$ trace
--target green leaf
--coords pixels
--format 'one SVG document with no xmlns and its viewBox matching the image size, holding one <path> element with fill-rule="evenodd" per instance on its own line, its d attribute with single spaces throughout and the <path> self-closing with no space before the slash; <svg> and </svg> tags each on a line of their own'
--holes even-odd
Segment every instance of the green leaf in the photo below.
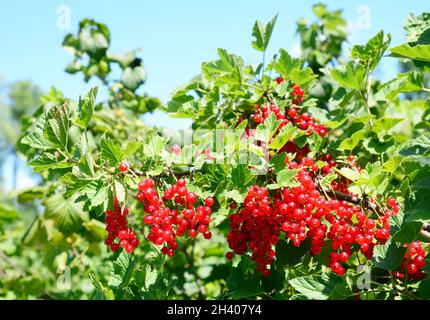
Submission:
<svg viewBox="0 0 430 320">
<path fill-rule="evenodd" d="M 374 122 L 372 126 L 372 131 L 376 133 L 386 133 L 395 126 L 399 123 L 403 121 L 404 119 L 399 118 L 395 118 L 383 117 L 384 118 L 380 118 L 375 121 Z"/>
<path fill-rule="evenodd" d="M 294 178 L 297 174 L 297 170 L 291 169 L 286 168 L 276 173 L 276 184 L 270 184 L 266 187 L 269 189 L 278 189 L 284 187 L 294 187 L 300 185 Z"/>
<path fill-rule="evenodd" d="M 417 138 L 407 141 L 401 145 L 401 150 L 400 148 L 399 154 L 405 156 L 416 156 L 421 155 L 427 152 L 430 148 L 430 135 L 429 131 L 424 133 L 420 134 Z"/>
<path fill-rule="evenodd" d="M 386 172 L 391 173 L 395 172 L 402 162 L 402 157 L 398 156 L 394 156 L 387 160 L 383 165 L 383 171 Z"/>
<path fill-rule="evenodd" d="M 115 195 L 120 203 L 124 203 L 126 199 L 126 187 L 123 182 L 117 179 L 115 179 L 114 182 Z"/>
<path fill-rule="evenodd" d="M 146 157 L 151 158 L 152 158 L 156 157 L 160 155 L 160 153 L 164 151 L 166 145 L 166 141 L 164 138 L 157 135 L 153 135 L 149 137 L 147 142 L 144 146 L 144 150 L 143 151 Z"/>
<path fill-rule="evenodd" d="M 90 90 L 84 97 L 80 97 L 78 105 L 78 116 L 75 120 L 76 125 L 77 125 L 83 129 L 85 129 L 88 125 L 89 121 L 90 121 L 94 111 L 96 98 L 98 89 L 98 87 L 94 87 L 90 89 Z"/>
<path fill-rule="evenodd" d="M 74 59 L 74 60 L 67 65 L 65 69 L 65 73 L 66 72 L 70 74 L 75 74 L 80 71 L 81 71 L 83 67 L 79 60 Z"/>
<path fill-rule="evenodd" d="M 104 223 L 100 221 L 93 219 L 90 220 L 83 223 L 83 227 L 89 232 L 94 241 L 98 242 L 102 241 L 106 238 L 107 234 L 107 233 L 105 229 L 106 227 Z"/>
<path fill-rule="evenodd" d="M 284 288 L 285 284 L 285 272 L 283 269 L 271 268 L 271 272 L 269 276 L 267 277 L 263 277 L 262 280 L 262 288 L 263 288 L 265 292 L 271 292 L 276 291 L 274 290 L 280 291 Z"/>
<path fill-rule="evenodd" d="M 225 198 L 234 200 L 237 203 L 241 203 L 243 202 L 246 195 L 245 193 L 241 193 L 237 190 L 228 190 L 224 192 L 223 193 L 223 194 Z"/>
<path fill-rule="evenodd" d="M 407 42 L 415 42 L 420 40 L 426 31 L 428 31 L 430 27 L 430 15 L 428 12 L 424 12 L 416 17 L 413 13 L 409 14 L 404 25 L 404 28 L 407 33 L 406 38 Z M 430 43 L 430 40 L 426 41 Z"/>
<path fill-rule="evenodd" d="M 270 160 L 270 163 L 273 167 L 276 173 L 282 170 L 286 167 L 285 158 L 286 160 L 286 153 L 284 152 L 280 153 L 276 153 Z"/>
<path fill-rule="evenodd" d="M 47 113 L 47 118 L 46 125 L 43 132 L 43 135 L 45 139 L 52 143 L 52 145 L 58 148 L 67 149 L 68 133 L 70 123 L 68 109 L 68 103 L 64 103 L 63 105 L 59 106 L 55 106 L 50 109 Z"/>
<path fill-rule="evenodd" d="M 303 62 L 302 60 L 298 58 L 294 58 L 288 54 L 288 52 L 283 49 L 280 49 L 280 56 L 279 58 L 274 65 L 274 69 L 282 76 L 286 79 L 290 79 L 290 75 L 293 71 L 301 69 Z"/>
<path fill-rule="evenodd" d="M 124 86 L 133 91 L 134 91 L 141 85 L 145 82 L 146 78 L 146 74 L 145 70 L 143 66 L 139 66 L 135 67 L 128 67 L 124 70 L 122 75 L 121 77 L 121 81 L 124 85 Z"/>
<path fill-rule="evenodd" d="M 430 298 L 430 277 L 427 276 L 427 278 L 421 281 L 418 288 L 418 295 L 420 299 L 425 300 L 429 300 Z"/>
<path fill-rule="evenodd" d="M 85 157 L 82 157 L 79 161 L 77 165 L 72 168 L 72 172 L 64 175 L 59 179 L 66 185 L 66 191 L 63 195 L 67 198 L 73 196 L 77 192 L 81 190 L 94 181 L 95 177 L 92 168 L 88 163 Z"/>
<path fill-rule="evenodd" d="M 146 291 L 150 290 L 151 286 L 155 285 L 159 276 L 159 271 L 155 268 L 151 267 L 151 265 L 147 263 L 143 265 L 137 270 L 136 269 L 135 276 L 136 282 L 143 287 Z"/>
<path fill-rule="evenodd" d="M 53 190 L 55 189 L 55 185 L 50 183 L 48 183 L 41 186 L 35 186 L 24 189 L 19 191 L 18 195 L 17 195 L 19 204 L 20 203 L 25 203 L 33 201 L 40 198 L 44 197 L 44 195 L 49 193 Z"/>
<path fill-rule="evenodd" d="M 44 152 L 44 153 L 35 159 L 29 162 L 28 164 L 33 167 L 33 171 L 36 172 L 42 172 L 49 169 L 56 169 L 72 167 L 74 163 L 62 160 L 60 161 L 56 158 L 54 154 L 48 152 Z"/>
<path fill-rule="evenodd" d="M 261 141 L 268 143 L 277 130 L 279 126 L 281 120 L 277 120 L 275 115 L 274 113 L 270 113 L 269 117 L 264 121 L 264 123 L 258 125 L 255 132 L 255 139 Z"/>
<path fill-rule="evenodd" d="M 255 38 L 255 39 L 252 43 L 252 45 L 256 50 L 265 52 L 267 48 L 273 31 L 274 26 L 276 22 L 278 15 L 276 15 L 272 20 L 265 25 L 264 26 L 262 22 L 258 20 L 257 20 L 254 25 L 252 34 Z"/>
<path fill-rule="evenodd" d="M 231 275 L 226 279 L 228 287 L 231 293 L 231 299 L 241 299 L 253 297 L 257 296 L 263 292 L 259 279 L 245 275 L 243 271 L 239 268 L 231 268 Z"/>
<path fill-rule="evenodd" d="M 295 278 L 289 281 L 290 285 L 297 291 L 309 299 L 318 300 L 327 300 L 333 294 L 338 290 L 337 286 L 343 283 L 344 279 L 338 276 L 333 273 L 323 273 L 319 275 L 311 275 L 300 277 Z"/>
<path fill-rule="evenodd" d="M 296 131 L 294 126 L 290 123 L 289 123 L 283 127 L 282 128 L 279 133 L 275 136 L 272 142 L 269 146 L 270 149 L 278 150 L 282 148 L 288 141 L 290 139 L 293 137 Z"/>
<path fill-rule="evenodd" d="M 19 212 L 13 207 L 3 203 L 0 203 L 0 220 L 9 221 L 9 220 L 13 220 L 19 217 Z"/>
<path fill-rule="evenodd" d="M 318 77 L 314 74 L 311 68 L 308 67 L 302 70 L 303 63 L 302 59 L 294 58 L 289 55 L 287 51 L 280 49 L 280 56 L 278 60 L 274 64 L 274 68 L 280 75 L 289 80 L 301 86 L 307 85 Z M 285 84 L 285 89 L 289 89 L 287 84 Z"/>
<path fill-rule="evenodd" d="M 176 96 L 167 103 L 167 108 L 164 108 L 165 111 L 168 112 L 171 117 L 180 118 L 197 118 L 199 115 L 199 105 L 191 95 L 182 95 Z"/>
<path fill-rule="evenodd" d="M 134 270 L 135 262 L 132 258 L 130 254 L 128 254 L 123 250 L 119 255 L 115 262 L 114 261 L 112 270 L 108 281 L 108 285 L 116 289 L 121 288 L 126 285 L 129 281 Z"/>
<path fill-rule="evenodd" d="M 365 81 L 366 71 L 364 67 L 360 64 L 349 60 L 346 64 L 336 68 L 331 69 L 330 72 L 332 78 L 342 86 L 349 88 L 352 88 L 358 90 L 363 90 L 365 86 Z"/>
<path fill-rule="evenodd" d="M 340 169 L 341 170 L 335 168 L 335 170 L 343 176 L 352 181 L 354 181 L 358 180 L 360 176 L 360 172 L 356 170 L 345 167 L 344 167 Z"/>
<path fill-rule="evenodd" d="M 319 76 L 313 73 L 313 71 L 310 67 L 306 67 L 308 68 L 297 70 L 299 69 L 293 70 L 290 74 L 289 79 L 293 82 L 303 87 L 303 86 L 308 85 Z"/>
<path fill-rule="evenodd" d="M 380 31 L 377 35 L 372 38 L 364 45 L 355 45 L 351 50 L 351 58 L 358 59 L 361 64 L 370 71 L 374 69 L 377 65 L 388 47 L 391 40 L 390 34 L 384 35 L 384 31 Z"/>
<path fill-rule="evenodd" d="M 95 275 L 93 272 L 90 272 L 89 275 L 92 283 L 96 289 L 102 296 L 105 299 L 110 300 L 114 300 L 115 298 L 115 296 L 113 290 L 109 288 L 104 286 L 101 282 Z"/>
<path fill-rule="evenodd" d="M 34 127 L 31 132 L 30 132 L 25 136 L 21 139 L 21 143 L 28 145 L 34 148 L 39 149 L 45 150 L 53 148 L 52 144 L 46 139 L 45 138 L 43 132 L 47 122 L 47 117 L 46 113 L 42 113 L 42 114 L 38 119 L 34 126 Z"/>
<path fill-rule="evenodd" d="M 134 156 L 138 150 L 142 147 L 142 144 L 140 142 L 136 141 L 130 141 L 127 145 L 124 150 L 123 155 L 124 158 L 128 158 Z"/>
<path fill-rule="evenodd" d="M 103 209 L 107 209 L 111 193 L 111 191 L 110 186 L 108 186 L 104 185 L 102 181 L 92 181 L 91 183 L 85 186 L 84 190 L 86 195 L 90 201 L 91 205 L 91 208 L 96 208 L 102 205 L 103 205 Z"/>
<path fill-rule="evenodd" d="M 226 50 L 222 49 L 218 49 L 218 54 L 221 59 L 211 62 L 206 62 L 202 64 L 202 73 L 207 79 L 214 80 L 216 85 L 240 85 L 242 82 L 243 63 L 243 59 L 233 54 L 229 54 Z"/>
<path fill-rule="evenodd" d="M 244 191 L 255 182 L 256 176 L 251 174 L 251 173 L 246 164 L 237 164 L 231 171 L 231 175 L 230 180 L 232 184 L 232 189 L 236 189 L 240 191 Z"/>
<path fill-rule="evenodd" d="M 401 45 L 390 49 L 391 53 L 390 56 L 400 58 L 405 58 L 409 59 L 422 61 L 426 62 L 430 62 L 430 44 L 420 44 L 413 46 L 412 46 L 408 44 L 403 44 Z"/>
<path fill-rule="evenodd" d="M 397 269 L 401 263 L 403 259 L 404 249 L 400 244 L 390 241 L 389 241 L 383 245 L 376 245 L 373 252 L 374 252 L 372 260 L 375 266 L 381 268 L 385 270 L 392 271 Z"/>
<path fill-rule="evenodd" d="M 413 221 L 409 222 L 404 222 L 401 227 L 399 231 L 394 235 L 393 240 L 394 241 L 404 243 L 409 243 L 416 240 L 417 239 L 422 227 L 422 223 L 420 222 Z"/>
<path fill-rule="evenodd" d="M 411 222 L 413 221 L 425 223 L 430 223 L 430 194 L 426 194 L 417 204 L 414 208 L 405 212 L 405 222 Z"/>
<path fill-rule="evenodd" d="M 123 54 L 115 54 L 108 52 L 107 55 L 108 59 L 111 61 L 118 63 L 121 67 L 123 69 L 124 69 L 130 65 L 136 58 L 136 51 L 128 51 Z"/>
<path fill-rule="evenodd" d="M 80 28 L 78 37 L 79 49 L 85 51 L 89 54 L 93 56 L 98 56 L 103 53 L 108 49 L 110 41 L 110 34 L 108 28 L 103 24 L 95 22 L 94 20 L 85 19 L 80 22 Z"/>
<path fill-rule="evenodd" d="M 366 131 L 364 130 L 360 130 L 358 131 L 353 133 L 349 138 L 345 138 L 340 144 L 338 148 L 340 149 L 338 150 L 352 150 L 362 141 L 366 134 Z"/>
<path fill-rule="evenodd" d="M 293 267 L 300 263 L 304 257 L 305 257 L 309 254 L 310 246 L 310 241 L 304 241 L 299 247 L 295 247 L 292 243 L 285 240 L 280 240 L 276 246 L 276 265 L 280 267 L 289 266 Z"/>
<path fill-rule="evenodd" d="M 423 87 L 425 82 L 423 73 L 415 70 L 406 73 L 398 74 L 396 78 L 389 81 L 381 86 L 375 95 L 375 100 L 380 100 L 391 101 L 398 96 L 399 93 L 404 92 L 414 92 L 421 91 Z"/>
<path fill-rule="evenodd" d="M 66 234 L 69 234 L 77 230 L 81 227 L 83 222 L 88 220 L 88 213 L 84 212 L 80 206 L 74 203 L 72 199 L 66 199 L 60 194 L 56 194 L 46 199 L 43 203 L 45 206 L 45 218 L 52 218 L 59 230 Z"/>
<path fill-rule="evenodd" d="M 116 166 L 121 162 L 123 158 L 123 154 L 121 148 L 117 143 L 110 139 L 106 138 L 103 137 L 100 142 L 100 147 L 101 153 L 100 155 L 103 160 L 108 161 L 111 166 Z"/>
<path fill-rule="evenodd" d="M 81 171 L 85 171 L 88 176 L 93 177 L 95 176 L 94 167 L 94 161 L 92 153 L 90 149 L 90 148 L 86 134 L 86 132 L 83 132 L 80 137 L 79 142 L 79 149 L 81 156 L 79 163 L 81 166 Z"/>
</svg>

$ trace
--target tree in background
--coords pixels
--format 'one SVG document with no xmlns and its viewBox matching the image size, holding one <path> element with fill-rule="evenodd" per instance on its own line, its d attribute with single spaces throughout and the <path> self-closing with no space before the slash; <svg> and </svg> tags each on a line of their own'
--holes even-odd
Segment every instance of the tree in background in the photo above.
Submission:
<svg viewBox="0 0 430 320">
<path fill-rule="evenodd" d="M 4 164 L 5 160 L 10 156 L 13 157 L 12 188 L 16 190 L 17 184 L 17 179 L 19 163 L 19 159 L 15 147 L 16 143 L 21 131 L 21 121 L 27 116 L 31 115 L 39 104 L 42 93 L 41 89 L 35 84 L 28 80 L 23 80 L 12 83 L 10 86 L 5 87 L 8 92 L 7 101 L 0 101 L 0 141 L 1 155 L 0 164 Z"/>
</svg>

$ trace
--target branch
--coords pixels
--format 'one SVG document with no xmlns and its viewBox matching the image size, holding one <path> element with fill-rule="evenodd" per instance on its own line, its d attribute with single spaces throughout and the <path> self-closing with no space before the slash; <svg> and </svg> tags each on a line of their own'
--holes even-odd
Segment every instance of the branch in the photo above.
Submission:
<svg viewBox="0 0 430 320">
<path fill-rule="evenodd" d="M 382 209 L 376 204 L 369 201 L 367 195 L 363 195 L 363 197 L 359 198 L 359 197 L 343 193 L 339 191 L 325 189 L 322 185 L 320 180 L 317 178 L 316 180 L 319 191 L 338 200 L 346 201 L 354 204 L 361 205 L 365 208 L 373 210 L 377 213 L 380 214 L 382 213 Z"/>
<path fill-rule="evenodd" d="M 382 209 L 378 205 L 373 203 L 369 201 L 367 196 L 364 196 L 361 198 L 347 194 L 337 191 L 324 189 L 321 185 L 319 180 L 317 180 L 317 188 L 321 191 L 328 195 L 332 196 L 337 199 L 349 202 L 355 204 L 361 204 L 366 208 L 371 209 L 380 214 L 382 213 Z M 427 240 L 430 241 L 430 224 L 424 223 L 421 232 L 420 230 L 420 235 Z"/>
</svg>

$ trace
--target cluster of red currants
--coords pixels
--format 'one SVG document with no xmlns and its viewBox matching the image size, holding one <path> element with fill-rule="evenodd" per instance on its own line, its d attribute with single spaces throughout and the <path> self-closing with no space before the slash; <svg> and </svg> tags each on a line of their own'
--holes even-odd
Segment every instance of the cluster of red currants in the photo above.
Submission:
<svg viewBox="0 0 430 320">
<path fill-rule="evenodd" d="M 294 83 L 291 83 L 290 86 L 290 88 L 292 88 L 291 96 L 292 94 L 292 103 L 297 105 L 304 101 L 304 90 L 298 85 Z M 281 77 L 277 77 L 275 80 L 277 84 L 280 84 L 284 82 L 284 78 L 280 76 Z"/>
<path fill-rule="evenodd" d="M 404 255 L 404 259 L 402 262 L 402 266 L 403 272 L 395 271 L 393 272 L 393 276 L 402 279 L 404 278 L 406 273 L 408 275 L 408 279 L 413 280 L 419 280 L 425 277 L 425 275 L 422 269 L 425 265 L 425 251 L 419 241 L 415 241 L 410 243 L 411 244 L 406 243 L 402 246 L 407 249 Z"/>
<path fill-rule="evenodd" d="M 271 246 L 276 245 L 279 239 L 280 225 L 280 218 L 277 213 L 271 205 L 271 201 L 268 194 L 268 190 L 264 187 L 260 187 L 255 185 L 249 189 L 243 204 L 243 209 L 229 217 L 231 230 L 226 237 L 230 248 L 236 253 L 241 255 L 245 253 L 248 248 L 252 251 L 252 258 L 257 264 L 256 269 L 264 276 L 270 275 L 270 270 L 266 267 L 271 264 L 275 256 L 275 252 Z M 233 259 L 233 253 L 229 251 L 226 255 L 227 259 Z"/>
<path fill-rule="evenodd" d="M 272 112 L 275 115 L 277 120 L 281 120 L 281 122 L 279 126 L 279 130 L 280 129 L 288 123 L 290 122 L 286 117 L 285 113 L 277 106 L 273 104 L 269 105 L 266 105 L 262 106 L 258 105 L 257 104 L 255 113 L 253 115 L 253 121 L 258 124 L 263 123 L 270 115 Z"/>
<path fill-rule="evenodd" d="M 311 157 L 302 158 L 300 163 L 294 161 L 288 162 L 289 169 L 297 170 L 295 180 L 299 185 L 272 191 L 271 196 L 265 187 L 254 186 L 250 188 L 243 204 L 243 208 L 230 216 L 230 224 L 231 230 L 227 237 L 230 248 L 237 254 L 244 254 L 248 248 L 252 251 L 252 259 L 257 263 L 257 269 L 264 277 L 270 274 L 269 266 L 272 262 L 275 255 L 274 247 L 279 240 L 281 230 L 295 247 L 299 247 L 307 238 L 311 244 L 310 254 L 316 255 L 322 252 L 322 247 L 327 244 L 331 246 L 330 267 L 337 274 L 345 273 L 346 264 L 356 246 L 369 260 L 373 254 L 373 247 L 377 244 L 384 244 L 390 236 L 388 218 L 399 211 L 399 207 L 391 197 L 387 203 L 391 208 L 373 218 L 371 212 L 367 213 L 358 205 L 328 197 L 323 189 L 315 179 L 319 168 Z M 230 251 L 226 258 L 230 258 L 234 255 Z"/>
<path fill-rule="evenodd" d="M 254 123 L 259 124 L 264 123 L 271 113 L 275 113 L 276 119 L 281 121 L 279 125 L 278 130 L 282 129 L 285 125 L 291 122 L 296 124 L 301 130 L 306 130 L 307 134 L 312 134 L 310 133 L 315 132 L 323 137 L 328 133 L 328 129 L 322 124 L 318 124 L 315 120 L 309 113 L 305 112 L 300 114 L 297 107 L 298 106 L 288 109 L 287 113 L 283 112 L 280 107 L 273 104 L 269 104 L 271 105 L 258 106 L 255 112 L 252 116 Z"/>
<path fill-rule="evenodd" d="M 189 192 L 186 187 L 186 180 L 180 179 L 168 189 L 165 189 L 161 198 L 159 197 L 155 187 L 153 179 L 148 178 L 137 185 L 139 190 L 136 196 L 137 200 L 143 203 L 144 207 L 144 211 L 148 214 L 144 218 L 145 224 L 150 225 L 151 231 L 146 238 L 150 241 L 157 245 L 163 245 L 162 253 L 170 256 L 174 256 L 174 252 L 178 247 L 178 243 L 175 241 L 177 236 L 183 236 L 188 232 L 189 237 L 196 237 L 199 231 L 205 239 L 210 239 L 213 235 L 208 229 L 211 218 L 210 216 L 212 212 L 211 208 L 214 204 L 214 198 L 208 197 L 205 201 L 205 205 L 196 205 L 198 201 L 197 195 L 193 192 Z M 172 209 L 173 205 L 176 208 Z"/>
<path fill-rule="evenodd" d="M 114 210 L 106 210 L 105 223 L 107 224 L 106 228 L 108 235 L 105 240 L 105 244 L 113 251 L 117 251 L 121 247 L 129 253 L 133 252 L 138 245 L 139 241 L 136 237 L 136 233 L 128 226 L 127 221 L 127 216 L 129 212 L 128 208 L 121 209 L 118 202 L 117 198 L 115 196 L 114 201 Z M 115 242 L 116 238 L 120 241 Z"/>
<path fill-rule="evenodd" d="M 305 130 L 306 130 L 307 134 L 312 134 L 310 133 L 315 132 L 322 137 L 326 136 L 327 132 L 328 134 L 328 129 L 322 124 L 318 124 L 315 120 L 310 114 L 306 112 L 300 113 L 297 107 L 293 107 L 289 109 L 287 113 L 290 118 L 300 129 Z"/>
</svg>

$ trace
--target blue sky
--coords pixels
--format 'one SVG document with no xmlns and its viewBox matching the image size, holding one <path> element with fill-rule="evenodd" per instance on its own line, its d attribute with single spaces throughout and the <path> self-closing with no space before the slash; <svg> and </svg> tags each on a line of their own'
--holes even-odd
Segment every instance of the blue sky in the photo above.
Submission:
<svg viewBox="0 0 430 320">
<path fill-rule="evenodd" d="M 201 62 L 216 59 L 216 48 L 224 48 L 241 56 L 249 63 L 259 63 L 261 55 L 250 47 L 252 25 L 256 19 L 267 21 L 278 12 L 279 16 L 269 48 L 269 55 L 281 47 L 297 53 L 298 39 L 295 35 L 295 23 L 299 17 L 315 20 L 311 8 L 315 1 L 303 0 L 267 0 L 263 1 L 245 0 L 226 0 L 138 1 L 123 0 L 119 1 L 98 0 L 84 1 L 56 1 L 52 0 L 38 1 L 0 1 L 0 76 L 4 84 L 23 79 L 31 79 L 47 91 L 53 84 L 71 98 L 75 99 L 97 82 L 85 83 L 80 75 L 68 75 L 63 70 L 72 57 L 61 48 L 62 39 L 69 32 L 76 32 L 79 20 L 85 17 L 93 18 L 108 25 L 111 31 L 111 50 L 118 53 L 140 47 L 148 75 L 145 91 L 166 101 L 174 88 L 186 82 L 199 73 Z M 344 1 L 326 0 L 329 9 L 343 9 L 351 30 L 350 43 L 364 43 L 381 29 L 392 34 L 392 45 L 400 44 L 404 40 L 403 22 L 409 12 L 419 13 L 430 10 L 430 0 L 384 0 L 372 1 L 354 0 Z M 164 115 L 157 113 L 146 117 L 147 123 L 162 123 L 167 126 L 179 128 L 190 123 L 179 120 L 170 120 Z M 57 28 L 58 8 L 62 5 L 69 6 L 71 14 L 71 30 Z M 394 76 L 397 70 L 393 59 L 386 57 L 377 72 L 378 77 L 387 79 Z M 363 16 L 363 11 L 369 13 L 370 25 L 364 28 L 356 28 Z"/>
</svg>

